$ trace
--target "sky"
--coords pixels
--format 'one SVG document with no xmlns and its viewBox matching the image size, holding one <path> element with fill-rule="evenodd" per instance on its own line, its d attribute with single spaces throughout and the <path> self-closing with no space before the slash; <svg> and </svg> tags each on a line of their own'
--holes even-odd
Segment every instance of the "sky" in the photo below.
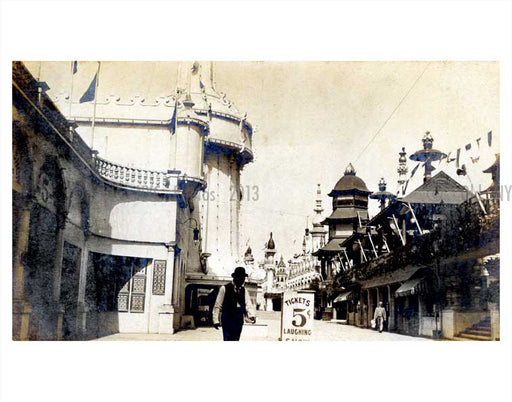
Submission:
<svg viewBox="0 0 512 402">
<path fill-rule="evenodd" d="M 322 184 L 324 216 L 331 214 L 331 200 L 327 195 L 351 162 L 370 190 L 376 191 L 379 178 L 384 177 L 391 192 L 397 191 L 398 152 L 405 146 L 408 156 L 422 147 L 421 138 L 429 130 L 434 138 L 434 148 L 447 153 L 462 149 L 461 163 L 466 163 L 469 178 L 455 175 L 455 164 L 441 164 L 434 173 L 443 170 L 464 185 L 489 186 L 490 177 L 480 172 L 493 163 L 495 153 L 499 152 L 499 62 L 274 62 L 214 62 L 216 91 L 223 91 L 239 110 L 248 114 L 248 119 L 256 129 L 253 138 L 254 162 L 244 168 L 241 181 L 246 191 L 252 191 L 252 198 L 246 197 L 241 210 L 241 245 L 250 244 L 257 261 L 262 258 L 264 243 L 273 231 L 278 258 L 282 255 L 286 261 L 300 251 L 305 227 L 311 224 L 315 203 L 317 183 Z M 99 88 L 106 94 L 115 94 L 123 98 L 138 95 L 148 98 L 172 95 L 175 89 L 178 63 L 174 62 L 103 62 Z M 69 91 L 70 62 L 26 62 L 33 75 L 49 83 L 51 97 Z M 80 62 L 81 73 L 75 79 L 73 93 L 78 96 L 85 91 L 96 69 L 97 62 Z M 422 172 L 418 171 L 408 186 L 408 192 L 422 184 Z M 372 200 L 369 205 L 371 216 L 378 211 L 377 202 Z M 487 133 L 493 131 L 493 146 L 487 146 Z M 473 164 L 468 157 L 478 155 L 481 159 Z M 466 153 L 463 146 L 472 142 L 472 149 Z M 409 172 L 417 164 L 408 160 Z M 481 138 L 479 149 L 475 141 Z"/>
</svg>

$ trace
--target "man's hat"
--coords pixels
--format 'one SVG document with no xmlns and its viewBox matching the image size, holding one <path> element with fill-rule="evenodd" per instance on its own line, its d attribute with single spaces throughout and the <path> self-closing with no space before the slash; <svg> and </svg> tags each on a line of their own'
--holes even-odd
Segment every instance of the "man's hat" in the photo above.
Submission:
<svg viewBox="0 0 512 402">
<path fill-rule="evenodd" d="M 248 275 L 245 270 L 245 268 L 241 267 L 237 267 L 233 273 L 230 275 L 233 277 L 238 276 L 242 276 L 247 277 Z"/>
</svg>

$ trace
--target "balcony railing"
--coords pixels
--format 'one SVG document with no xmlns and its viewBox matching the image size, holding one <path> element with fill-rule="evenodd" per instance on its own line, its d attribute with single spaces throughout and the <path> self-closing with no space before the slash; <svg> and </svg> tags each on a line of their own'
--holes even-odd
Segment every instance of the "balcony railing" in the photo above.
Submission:
<svg viewBox="0 0 512 402">
<path fill-rule="evenodd" d="M 172 172 L 157 171 L 128 167 L 113 163 L 96 156 L 94 159 L 96 172 L 103 178 L 112 183 L 131 188 L 159 192 L 169 192 L 178 190 L 178 176 L 177 172 Z"/>
<path fill-rule="evenodd" d="M 459 207 L 458 215 L 452 217 L 443 225 L 423 234 L 408 238 L 405 246 L 401 246 L 368 261 L 358 264 L 347 271 L 340 271 L 336 277 L 336 284 L 341 285 L 349 283 L 354 275 L 357 280 L 365 280 L 377 275 L 385 274 L 410 265 L 427 265 L 432 263 L 438 258 L 446 258 L 459 255 L 468 251 L 482 249 L 487 249 L 494 252 L 499 252 L 499 221 L 500 216 L 499 197 L 485 198 L 481 200 L 486 213 L 484 214 L 477 199 L 468 201 Z"/>
</svg>

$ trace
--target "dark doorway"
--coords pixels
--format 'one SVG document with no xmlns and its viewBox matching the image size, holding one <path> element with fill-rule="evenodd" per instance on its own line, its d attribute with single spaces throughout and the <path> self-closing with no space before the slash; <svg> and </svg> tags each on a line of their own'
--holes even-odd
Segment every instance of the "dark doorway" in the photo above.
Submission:
<svg viewBox="0 0 512 402">
<path fill-rule="evenodd" d="M 76 339 L 77 317 L 77 312 L 79 285 L 79 278 L 81 255 L 81 249 L 66 242 L 64 244 L 61 283 L 61 302 L 64 306 L 64 313 L 62 327 L 62 335 L 64 340 L 69 340 Z"/>
<path fill-rule="evenodd" d="M 25 271 L 26 297 L 33 308 L 29 328 L 29 340 L 47 340 L 56 338 L 57 321 L 56 303 L 52 303 L 53 295 L 53 287 L 56 256 L 57 222 L 56 215 L 38 204 L 33 204 L 31 209 L 28 251 L 28 266 Z"/>
<path fill-rule="evenodd" d="M 185 314 L 194 316 L 194 321 L 196 326 L 208 326 L 213 325 L 212 318 L 212 314 L 214 305 L 219 291 L 219 287 L 215 285 L 199 284 L 191 284 L 186 287 L 185 294 L 185 299 L 186 303 Z"/>
</svg>

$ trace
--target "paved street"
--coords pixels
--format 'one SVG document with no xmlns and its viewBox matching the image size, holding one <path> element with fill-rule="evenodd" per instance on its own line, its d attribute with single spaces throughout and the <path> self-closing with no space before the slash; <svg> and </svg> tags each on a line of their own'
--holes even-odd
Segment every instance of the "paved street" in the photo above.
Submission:
<svg viewBox="0 0 512 402">
<path fill-rule="evenodd" d="M 401 335 L 393 333 L 379 333 L 373 330 L 358 328 L 354 326 L 315 320 L 313 326 L 313 339 L 317 341 L 399 341 L 428 341 L 428 339 Z M 102 341 L 134 340 L 147 341 L 203 341 L 222 340 L 222 330 L 216 330 L 212 327 L 204 328 L 200 327 L 194 330 L 183 330 L 171 335 L 149 334 L 133 334 L 127 333 L 110 335 L 96 340 Z M 266 337 L 257 336 L 253 337 L 242 334 L 241 340 L 252 341 L 273 341 L 278 340 L 280 327 L 280 312 L 273 312 L 257 311 L 257 320 L 258 324 L 266 324 L 268 329 Z"/>
</svg>

